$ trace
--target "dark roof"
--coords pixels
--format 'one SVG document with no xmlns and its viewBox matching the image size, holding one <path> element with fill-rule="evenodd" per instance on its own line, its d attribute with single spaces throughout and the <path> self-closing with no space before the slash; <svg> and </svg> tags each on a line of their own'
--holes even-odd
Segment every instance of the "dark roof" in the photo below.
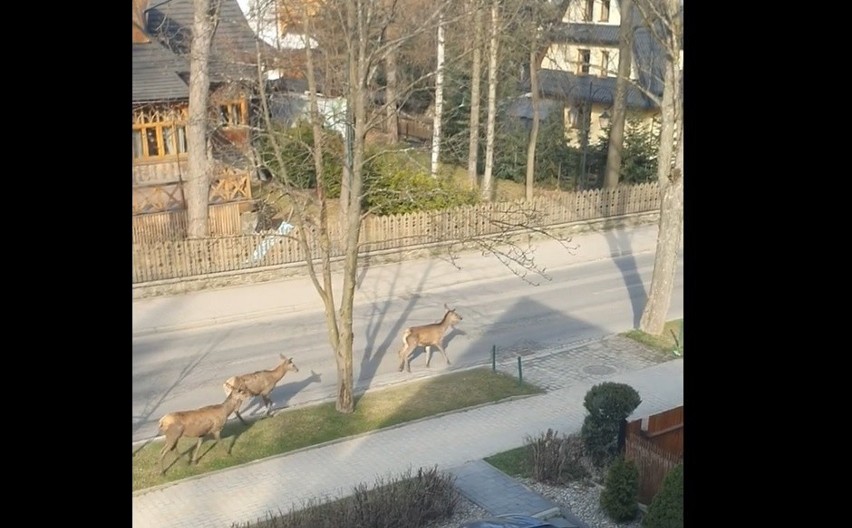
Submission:
<svg viewBox="0 0 852 528">
<path fill-rule="evenodd" d="M 187 61 L 183 58 L 175 55 L 153 39 L 150 43 L 132 43 L 132 101 L 137 102 L 146 102 L 188 98 L 188 86 L 177 72 L 188 71 Z"/>
<path fill-rule="evenodd" d="M 522 96 L 511 101 L 505 113 L 512 117 L 527 119 L 533 119 L 533 113 L 531 98 Z M 539 115 L 541 119 L 545 119 L 554 111 L 561 107 L 560 102 L 553 99 L 544 99 L 539 102 Z"/>
<path fill-rule="evenodd" d="M 221 0 L 218 24 L 212 40 L 209 68 L 211 81 L 221 81 L 237 79 L 254 79 L 257 75 L 256 66 L 257 48 L 259 44 L 264 59 L 272 59 L 277 54 L 276 50 L 256 37 L 235 0 Z M 176 54 L 188 57 L 191 44 L 193 17 L 193 0 L 168 0 L 164 2 L 156 3 L 152 0 L 147 11 L 147 31 Z"/>
<path fill-rule="evenodd" d="M 555 26 L 552 33 L 552 41 L 557 42 L 580 43 L 587 43 L 593 45 L 618 47 L 620 29 L 618 25 L 613 25 L 586 23 L 560 23 Z"/>
<path fill-rule="evenodd" d="M 661 96 L 663 91 L 665 56 L 660 44 L 653 35 L 650 29 L 646 27 L 641 27 L 636 29 L 634 33 L 633 52 L 634 63 L 639 75 L 639 85 L 656 95 Z"/>
<path fill-rule="evenodd" d="M 541 94 L 543 98 L 566 99 L 570 105 L 575 101 L 590 101 L 602 104 L 612 104 L 616 88 L 616 77 L 599 77 L 588 75 L 577 75 L 566 71 L 547 69 L 542 69 L 539 73 L 539 85 Z M 653 109 L 657 106 L 635 86 L 628 85 L 627 96 L 627 108 L 646 109 Z"/>
</svg>

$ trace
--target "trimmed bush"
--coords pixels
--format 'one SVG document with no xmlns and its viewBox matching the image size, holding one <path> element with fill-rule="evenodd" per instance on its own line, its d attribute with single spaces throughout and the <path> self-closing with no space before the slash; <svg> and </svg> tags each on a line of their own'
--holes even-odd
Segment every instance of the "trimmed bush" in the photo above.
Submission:
<svg viewBox="0 0 852 528">
<path fill-rule="evenodd" d="M 641 404 L 641 399 L 637 391 L 628 385 L 622 383 L 604 382 L 592 387 L 586 394 L 584 400 L 584 406 L 591 415 L 605 420 L 622 422 Z"/>
<path fill-rule="evenodd" d="M 643 528 L 683 528 L 683 464 L 679 464 L 670 470 L 664 480 L 660 490 L 655 496 L 648 508 L 647 513 L 642 521 Z"/>
<path fill-rule="evenodd" d="M 605 488 L 601 494 L 600 503 L 603 510 L 611 519 L 617 522 L 625 522 L 635 519 L 638 512 L 638 499 L 639 477 L 636 465 L 632 461 L 628 461 L 619 456 L 610 467 L 605 484 Z"/>
<path fill-rule="evenodd" d="M 611 382 L 605 382 L 594 386 L 585 394 L 584 405 L 589 414 L 585 418 L 580 432 L 588 455 L 598 467 L 604 466 L 614 457 L 618 455 L 618 437 L 620 429 L 624 421 L 635 409 L 641 402 L 640 396 L 633 388 L 626 384 Z"/>
<path fill-rule="evenodd" d="M 606 420 L 590 415 L 588 415 L 585 419 L 581 429 L 581 437 L 583 441 L 586 453 L 596 466 L 600 468 L 606 466 L 618 453 L 618 438 L 620 427 L 619 423 Z"/>
</svg>

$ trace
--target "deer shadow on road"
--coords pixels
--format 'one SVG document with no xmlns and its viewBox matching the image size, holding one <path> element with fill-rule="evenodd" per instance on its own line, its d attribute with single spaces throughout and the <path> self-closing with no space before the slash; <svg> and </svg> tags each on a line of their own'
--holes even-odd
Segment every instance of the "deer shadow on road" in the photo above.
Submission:
<svg viewBox="0 0 852 528">
<path fill-rule="evenodd" d="M 288 407 L 288 403 L 294 396 L 314 383 L 321 383 L 322 374 L 311 370 L 309 376 L 301 380 L 288 383 L 279 383 L 272 391 L 269 396 L 272 402 L 271 410 L 273 415 L 276 411 L 284 409 Z M 261 396 L 257 396 L 247 401 L 248 405 L 244 404 L 243 409 L 240 409 L 240 413 L 244 418 L 255 417 L 262 418 L 266 416 L 266 407 Z"/>
</svg>

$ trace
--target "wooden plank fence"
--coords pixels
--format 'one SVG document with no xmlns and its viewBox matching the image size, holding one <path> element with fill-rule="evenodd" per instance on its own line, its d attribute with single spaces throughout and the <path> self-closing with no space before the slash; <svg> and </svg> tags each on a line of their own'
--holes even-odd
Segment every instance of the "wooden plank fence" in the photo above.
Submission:
<svg viewBox="0 0 852 528">
<path fill-rule="evenodd" d="M 683 405 L 675 408 L 628 423 L 626 427 L 624 453 L 626 460 L 632 460 L 637 466 L 640 481 L 638 499 L 640 503 L 648 505 L 659 490 L 667 473 L 683 460 Z"/>
<path fill-rule="evenodd" d="M 187 230 L 186 209 L 135 215 L 132 219 L 132 233 L 134 242 L 134 249 L 139 243 L 143 246 L 165 240 L 179 243 L 185 239 Z M 241 229 L 240 212 L 241 203 L 237 202 L 219 204 L 211 204 L 208 208 L 209 229 L 212 236 L 215 237 L 239 234 Z"/>
<path fill-rule="evenodd" d="M 529 201 L 478 204 L 440 211 L 432 211 L 386 216 L 371 216 L 364 219 L 360 241 L 362 253 L 410 248 L 432 244 L 447 243 L 578 222 L 660 210 L 660 192 L 656 182 L 563 194 L 558 197 L 542 197 Z M 255 234 L 213 237 L 199 240 L 181 239 L 185 229 L 185 218 L 176 231 L 166 233 L 166 240 L 142 240 L 133 243 L 133 283 L 184 278 L 289 264 L 306 260 L 304 253 L 298 242 L 296 229 L 285 235 L 271 234 Z M 239 226 L 239 215 L 236 209 L 216 213 L 217 221 L 213 222 L 215 208 L 231 204 L 211 206 L 211 225 L 214 233 L 234 233 L 234 226 Z M 338 228 L 335 222 L 331 227 L 332 257 L 344 256 L 344 248 L 339 243 Z M 308 232 L 312 258 L 320 257 L 315 232 Z M 154 215 L 144 215 L 148 218 L 133 221 L 164 224 L 157 229 L 166 230 L 164 220 Z M 262 243 L 266 252 L 260 257 L 255 251 Z"/>
</svg>

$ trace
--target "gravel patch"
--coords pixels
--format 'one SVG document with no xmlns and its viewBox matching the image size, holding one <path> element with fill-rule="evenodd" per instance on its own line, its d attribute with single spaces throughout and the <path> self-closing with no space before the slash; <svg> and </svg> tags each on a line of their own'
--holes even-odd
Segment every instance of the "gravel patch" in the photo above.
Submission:
<svg viewBox="0 0 852 528">
<path fill-rule="evenodd" d="M 640 528 L 642 512 L 634 521 L 626 523 L 617 523 L 609 519 L 600 507 L 600 494 L 603 488 L 594 484 L 577 482 L 562 486 L 557 486 L 540 483 L 530 479 L 520 478 L 520 482 L 554 502 L 562 511 L 573 515 L 587 524 L 591 528 Z M 454 514 L 451 518 L 428 525 L 426 528 L 459 528 L 463 523 L 489 516 L 489 513 L 463 496 L 460 496 L 459 504 Z"/>
</svg>

